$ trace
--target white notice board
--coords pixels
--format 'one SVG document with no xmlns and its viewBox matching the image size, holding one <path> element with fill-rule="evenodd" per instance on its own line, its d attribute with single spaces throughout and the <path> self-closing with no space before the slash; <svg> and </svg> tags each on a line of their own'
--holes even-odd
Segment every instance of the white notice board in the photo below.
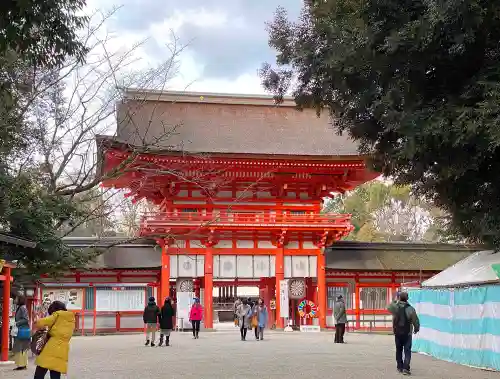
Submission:
<svg viewBox="0 0 500 379">
<path fill-rule="evenodd" d="M 145 306 L 145 289 L 135 290 L 96 290 L 96 311 L 143 311 Z"/>
<path fill-rule="evenodd" d="M 280 280 L 280 313 L 279 317 L 288 318 L 289 318 L 289 295 L 288 280 Z"/>
</svg>

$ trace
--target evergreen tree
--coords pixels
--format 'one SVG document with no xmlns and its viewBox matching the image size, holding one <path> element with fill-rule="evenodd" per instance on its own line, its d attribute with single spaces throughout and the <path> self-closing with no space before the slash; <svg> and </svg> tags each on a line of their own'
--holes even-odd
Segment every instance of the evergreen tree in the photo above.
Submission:
<svg viewBox="0 0 500 379">
<path fill-rule="evenodd" d="M 500 33 L 500 0 L 447 0 L 438 2 L 427 0 L 310 0 L 305 2 L 302 14 L 297 22 L 289 21 L 285 10 L 280 8 L 269 27 L 270 45 L 277 50 L 277 70 L 265 63 L 261 71 L 264 86 L 279 98 L 291 90 L 299 108 L 309 107 L 328 112 L 335 119 L 339 132 L 347 133 L 360 143 L 361 151 L 372 155 L 374 168 L 401 184 L 410 184 L 416 195 L 430 200 L 452 216 L 451 231 L 472 240 L 500 247 L 500 120 L 499 116 L 500 92 Z"/>
</svg>

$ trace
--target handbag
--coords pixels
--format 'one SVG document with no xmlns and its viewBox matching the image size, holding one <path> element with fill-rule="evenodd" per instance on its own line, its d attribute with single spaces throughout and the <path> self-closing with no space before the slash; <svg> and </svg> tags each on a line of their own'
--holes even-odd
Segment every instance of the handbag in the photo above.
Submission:
<svg viewBox="0 0 500 379">
<path fill-rule="evenodd" d="M 252 328 L 256 328 L 258 325 L 257 316 L 253 316 L 251 322 L 251 324 Z"/>
<path fill-rule="evenodd" d="M 20 340 L 30 340 L 31 336 L 31 331 L 29 327 L 27 326 L 20 326 L 22 327 L 18 327 L 17 334 L 16 338 Z"/>
<path fill-rule="evenodd" d="M 31 339 L 31 343 L 30 347 L 33 354 L 38 355 L 41 353 L 50 338 L 50 331 L 52 328 L 57 322 L 57 317 L 53 325 L 48 329 L 41 329 L 36 331 L 33 335 Z"/>
</svg>

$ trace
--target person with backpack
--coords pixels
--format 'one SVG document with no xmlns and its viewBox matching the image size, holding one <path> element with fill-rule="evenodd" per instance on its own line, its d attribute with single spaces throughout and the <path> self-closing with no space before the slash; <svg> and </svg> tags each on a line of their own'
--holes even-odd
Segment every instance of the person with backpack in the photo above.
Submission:
<svg viewBox="0 0 500 379">
<path fill-rule="evenodd" d="M 404 375 L 411 375 L 410 367 L 412 343 L 412 334 L 417 334 L 420 328 L 420 324 L 418 316 L 415 309 L 408 303 L 408 293 L 403 292 L 399 294 L 398 298 L 388 306 L 388 310 L 393 316 L 393 330 L 395 337 L 395 339 L 397 370 Z"/>
<path fill-rule="evenodd" d="M 146 327 L 146 341 L 145 346 L 149 346 L 154 347 L 155 345 L 155 339 L 158 323 L 161 319 L 161 313 L 160 309 L 157 305 L 154 297 L 150 297 L 147 305 L 144 310 L 143 315 L 143 320 Z"/>
</svg>

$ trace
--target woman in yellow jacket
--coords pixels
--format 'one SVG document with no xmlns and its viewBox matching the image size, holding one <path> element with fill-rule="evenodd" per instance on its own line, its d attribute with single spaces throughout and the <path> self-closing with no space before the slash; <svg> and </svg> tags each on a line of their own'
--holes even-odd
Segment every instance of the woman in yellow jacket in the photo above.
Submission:
<svg viewBox="0 0 500 379">
<path fill-rule="evenodd" d="M 73 313 L 68 311 L 63 303 L 59 301 L 54 301 L 49 307 L 48 311 L 49 316 L 41 319 L 36 322 L 36 327 L 41 328 L 45 327 L 49 329 L 49 340 L 36 360 L 36 369 L 34 379 L 43 379 L 48 371 L 50 371 L 50 379 L 59 379 L 62 373 L 66 375 L 67 371 L 69 352 L 69 346 L 75 326 L 75 317 Z"/>
</svg>

